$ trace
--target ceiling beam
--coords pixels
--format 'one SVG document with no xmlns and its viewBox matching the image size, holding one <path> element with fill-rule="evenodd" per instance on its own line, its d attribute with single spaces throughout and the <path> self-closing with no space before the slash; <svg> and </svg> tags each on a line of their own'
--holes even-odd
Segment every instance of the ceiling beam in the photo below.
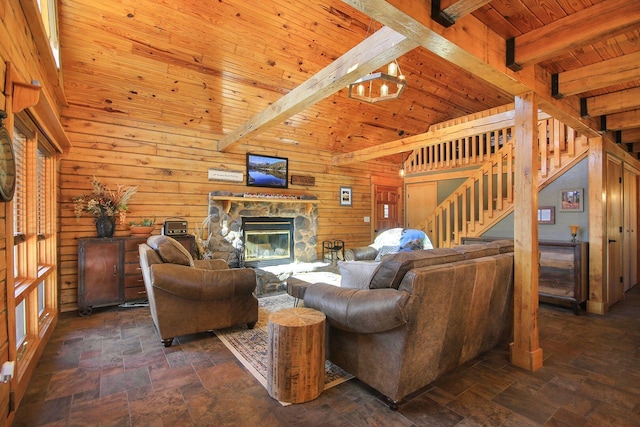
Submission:
<svg viewBox="0 0 640 427">
<path fill-rule="evenodd" d="M 372 72 L 396 58 L 416 48 L 419 45 L 388 27 L 383 27 L 299 86 L 270 105 L 264 110 L 219 140 L 217 147 L 218 151 L 222 151 L 235 142 L 251 134 L 277 124 L 340 90 L 352 82 Z"/>
<path fill-rule="evenodd" d="M 636 129 L 623 130 L 622 133 L 621 139 L 622 143 L 631 143 L 640 145 L 640 128 L 634 128 Z M 638 149 L 633 151 L 640 151 L 640 146 L 637 146 Z"/>
<path fill-rule="evenodd" d="M 507 64 L 513 71 L 560 55 L 569 50 L 594 43 L 601 40 L 636 29 L 640 23 L 640 8 L 637 1 L 621 0 L 607 0 L 555 21 L 549 24 L 516 37 L 508 42 L 514 51 L 509 53 Z"/>
<path fill-rule="evenodd" d="M 640 52 L 636 52 L 586 66 L 556 74 L 554 78 L 557 82 L 553 94 L 557 98 L 574 95 L 591 91 L 637 79 L 640 74 Z"/>
<path fill-rule="evenodd" d="M 491 2 L 491 0 L 460 0 L 456 1 L 446 0 L 432 0 L 431 5 L 432 10 L 431 15 L 435 21 L 446 27 L 453 25 L 458 19 L 471 13 L 485 5 Z"/>
<path fill-rule="evenodd" d="M 640 108 L 640 87 L 636 88 L 614 92 L 608 94 L 587 98 L 583 101 L 584 109 L 581 114 L 585 116 L 593 117 L 623 112 L 624 111 Z"/>
<path fill-rule="evenodd" d="M 640 109 L 635 109 L 637 110 L 628 111 L 615 114 L 611 114 L 606 116 L 606 130 L 610 131 L 623 130 L 635 128 L 640 127 Z"/>
</svg>

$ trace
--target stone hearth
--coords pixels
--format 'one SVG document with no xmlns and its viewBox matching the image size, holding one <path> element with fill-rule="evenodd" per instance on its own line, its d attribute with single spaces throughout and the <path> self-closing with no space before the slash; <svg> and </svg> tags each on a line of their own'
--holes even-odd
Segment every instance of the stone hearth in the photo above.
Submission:
<svg viewBox="0 0 640 427">
<path fill-rule="evenodd" d="M 310 200 L 300 200 L 300 204 L 289 200 L 285 202 L 280 201 L 276 198 L 266 198 L 258 201 L 252 200 L 240 200 L 236 197 L 233 201 L 226 203 L 222 200 L 214 200 L 211 196 L 230 196 L 232 194 L 214 191 L 210 193 L 208 217 L 206 226 L 209 238 L 205 245 L 209 250 L 208 257 L 225 259 L 232 268 L 240 265 L 243 251 L 242 242 L 242 217 L 281 217 L 294 219 L 294 256 L 295 262 L 311 263 L 317 260 L 317 205 L 313 202 L 312 209 L 308 208 Z"/>
</svg>

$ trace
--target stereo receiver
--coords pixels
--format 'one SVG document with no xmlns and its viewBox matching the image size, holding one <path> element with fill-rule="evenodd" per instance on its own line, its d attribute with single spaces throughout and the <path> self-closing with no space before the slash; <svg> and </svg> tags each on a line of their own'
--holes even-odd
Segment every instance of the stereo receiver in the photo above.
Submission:
<svg viewBox="0 0 640 427">
<path fill-rule="evenodd" d="M 188 229 L 188 222 L 183 219 L 169 219 L 164 221 L 163 235 L 174 236 L 178 236 L 187 235 Z"/>
</svg>

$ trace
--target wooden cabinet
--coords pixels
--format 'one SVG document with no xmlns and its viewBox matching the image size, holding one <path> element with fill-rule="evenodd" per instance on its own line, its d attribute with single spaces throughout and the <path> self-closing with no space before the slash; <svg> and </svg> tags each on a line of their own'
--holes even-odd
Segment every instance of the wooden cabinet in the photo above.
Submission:
<svg viewBox="0 0 640 427">
<path fill-rule="evenodd" d="M 587 286 L 588 280 L 588 242 L 565 242 L 539 241 L 540 254 L 539 277 L 538 289 L 540 301 L 556 304 L 569 304 L 573 310 L 575 314 L 579 314 L 579 305 L 585 302 L 588 296 Z"/>
<path fill-rule="evenodd" d="M 588 297 L 588 242 L 539 241 L 540 258 L 538 287 L 539 301 L 562 305 L 569 305 L 575 314 L 579 314 L 579 305 L 585 302 Z M 490 242 L 496 238 L 464 238 L 462 243 Z"/>
<path fill-rule="evenodd" d="M 92 305 L 96 307 L 118 304 L 123 301 L 121 281 L 121 274 L 123 267 L 121 254 L 122 240 L 110 238 L 97 238 L 93 239 L 79 239 L 79 261 L 78 282 L 79 287 L 78 302 L 80 315 L 90 314 Z"/>
<path fill-rule="evenodd" d="M 78 304 L 79 314 L 83 316 L 90 314 L 93 308 L 121 304 L 128 301 L 143 300 L 147 298 L 139 261 L 138 245 L 145 242 L 147 238 L 129 237 L 116 237 L 114 238 L 83 238 L 78 240 Z M 195 240 L 191 234 L 184 236 L 172 236 L 177 240 L 194 256 Z"/>
</svg>

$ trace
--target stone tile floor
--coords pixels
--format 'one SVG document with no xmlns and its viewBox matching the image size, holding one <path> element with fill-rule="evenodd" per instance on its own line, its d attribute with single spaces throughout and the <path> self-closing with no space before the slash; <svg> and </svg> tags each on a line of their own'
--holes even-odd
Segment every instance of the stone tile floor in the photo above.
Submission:
<svg viewBox="0 0 640 427">
<path fill-rule="evenodd" d="M 14 421 L 16 426 L 400 426 L 640 426 L 640 287 L 636 286 L 605 316 L 583 314 L 576 316 L 568 309 L 542 305 L 539 318 L 541 346 L 544 352 L 544 367 L 532 374 L 508 363 L 508 346 L 501 346 L 448 374 L 418 392 L 394 413 L 385 406 L 375 391 L 355 379 L 328 390 L 312 402 L 284 407 L 269 397 L 266 391 L 213 334 L 206 333 L 178 338 L 173 347 L 164 349 L 157 337 L 147 308 L 108 308 L 96 310 L 90 317 L 79 317 L 74 313 L 63 313 L 33 377 Z"/>
</svg>

